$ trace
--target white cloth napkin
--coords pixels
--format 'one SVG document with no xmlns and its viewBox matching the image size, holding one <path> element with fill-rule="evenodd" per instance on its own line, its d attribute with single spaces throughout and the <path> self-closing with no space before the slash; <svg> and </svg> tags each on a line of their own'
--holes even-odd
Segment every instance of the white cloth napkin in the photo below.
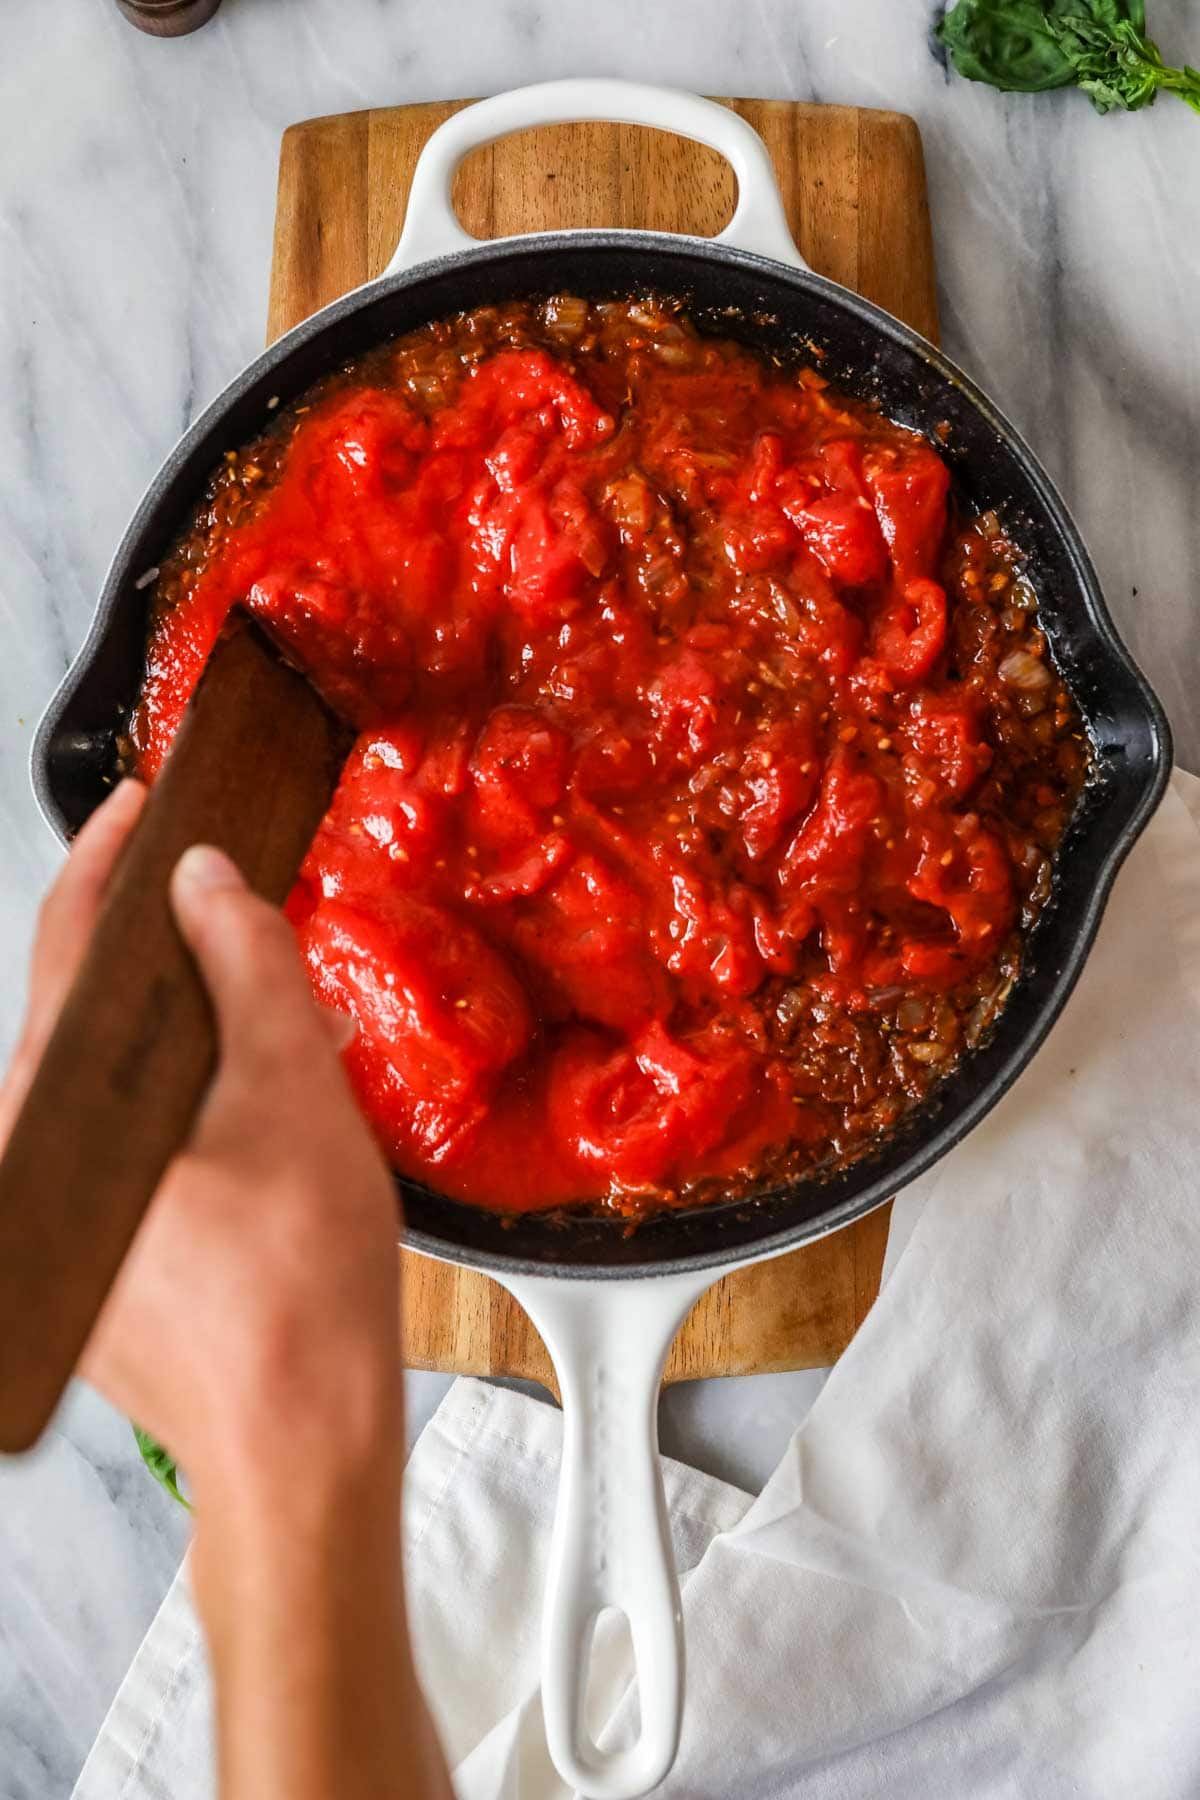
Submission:
<svg viewBox="0 0 1200 1800">
<path fill-rule="evenodd" d="M 1047 1046 L 987 1121 L 897 1204 L 884 1291 L 758 1499 L 670 1463 L 667 1484 L 684 1587 L 689 1689 L 679 1762 L 659 1793 L 674 1800 L 866 1800 L 1191 1800 L 1200 1790 L 1200 1113 L 1200 783 L 1181 775 L 1119 880 L 1094 956 Z M 558 1413 L 513 1394 L 461 1381 L 422 1436 L 411 1461 L 404 1515 L 418 1656 L 463 1800 L 563 1800 L 542 1741 L 538 1686 L 538 1617 L 559 1445 Z M 148 1635 L 79 1781 L 75 1800 L 211 1800 L 210 1703 L 201 1642 L 181 1577 Z M 619 1647 L 610 1644 L 602 1689 L 617 1716 L 630 1706 Z"/>
</svg>

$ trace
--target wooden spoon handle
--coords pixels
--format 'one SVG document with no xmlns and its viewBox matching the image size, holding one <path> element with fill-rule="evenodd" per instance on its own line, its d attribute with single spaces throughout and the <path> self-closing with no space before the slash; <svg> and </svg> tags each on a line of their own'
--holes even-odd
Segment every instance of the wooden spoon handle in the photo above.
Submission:
<svg viewBox="0 0 1200 1800">
<path fill-rule="evenodd" d="M 215 1066 L 216 1027 L 204 986 L 170 913 L 167 882 L 182 852 L 197 841 L 216 845 L 231 855 L 255 890 L 276 904 L 284 900 L 332 794 L 346 749 L 346 733 L 303 677 L 284 664 L 253 625 L 246 622 L 221 639 L 114 874 L 88 948 L 0 1161 L 0 1450 L 24 1449 L 40 1434 L 70 1376 L 141 1219 L 172 1156 L 185 1141 Z"/>
</svg>

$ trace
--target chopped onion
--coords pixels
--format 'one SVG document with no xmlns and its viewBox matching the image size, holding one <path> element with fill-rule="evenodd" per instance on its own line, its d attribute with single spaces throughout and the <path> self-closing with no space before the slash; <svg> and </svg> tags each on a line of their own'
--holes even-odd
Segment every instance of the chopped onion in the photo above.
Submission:
<svg viewBox="0 0 1200 1800">
<path fill-rule="evenodd" d="M 545 302 L 543 313 L 547 330 L 556 339 L 566 342 L 574 342 L 581 336 L 586 327 L 588 315 L 588 302 L 581 297 L 570 295 L 554 295 Z"/>
<path fill-rule="evenodd" d="M 628 305 L 628 317 L 635 323 L 646 329 L 663 332 L 674 323 L 660 308 L 639 302 Z"/>
<path fill-rule="evenodd" d="M 806 997 L 803 988 L 789 988 L 783 992 L 776 1006 L 776 1017 L 780 1025 L 785 1029 L 789 1029 L 799 1021 L 806 1009 Z"/>
<path fill-rule="evenodd" d="M 654 498 L 648 483 L 639 473 L 634 472 L 610 482 L 603 491 L 602 499 L 619 529 L 644 532 L 649 528 L 654 516 Z"/>
<path fill-rule="evenodd" d="M 1000 664 L 998 671 L 1000 678 L 1008 685 L 1025 692 L 1034 692 L 1049 685 L 1053 678 L 1042 660 L 1027 650 L 1017 649 L 1006 656 Z"/>
<path fill-rule="evenodd" d="M 409 375 L 406 384 L 418 399 L 433 409 L 445 406 L 447 398 L 445 385 L 440 372 L 436 369 L 416 369 Z"/>
<path fill-rule="evenodd" d="M 974 1048 L 992 1024 L 1012 989 L 1013 982 L 1010 978 L 1004 980 L 993 992 L 982 997 L 973 1008 L 966 1022 L 965 1036 L 969 1047 Z"/>
<path fill-rule="evenodd" d="M 903 1000 L 897 1010 L 897 1022 L 900 1028 L 907 1031 L 923 1029 L 929 1022 L 930 1008 L 929 1001 L 920 996 L 910 995 Z"/>
<path fill-rule="evenodd" d="M 651 352 L 659 363 L 669 367 L 682 368 L 689 366 L 693 359 L 691 346 L 685 341 L 673 342 L 664 340 L 653 345 Z"/>
</svg>

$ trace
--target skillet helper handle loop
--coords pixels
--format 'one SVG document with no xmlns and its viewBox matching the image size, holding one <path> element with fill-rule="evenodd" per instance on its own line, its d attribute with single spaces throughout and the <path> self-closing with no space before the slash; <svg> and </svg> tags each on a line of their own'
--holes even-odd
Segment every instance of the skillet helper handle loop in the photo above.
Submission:
<svg viewBox="0 0 1200 1800">
<path fill-rule="evenodd" d="M 658 1454 L 657 1401 L 667 1352 L 682 1320 L 713 1279 L 710 1273 L 638 1280 L 511 1279 L 507 1283 L 546 1341 L 559 1380 L 564 1419 L 562 1463 L 544 1606 L 542 1645 L 542 1704 L 548 1748 L 556 1769 L 570 1788 L 596 1800 L 632 1800 L 658 1786 L 671 1767 L 679 1741 L 684 1681 L 682 1614 Z M 635 1660 L 641 1725 L 637 1741 L 623 1750 L 600 1749 L 587 1727 L 585 1707 L 596 1620 L 605 1608 L 616 1608 L 628 1619 Z"/>
<path fill-rule="evenodd" d="M 706 144 L 727 158 L 737 178 L 737 203 L 730 224 L 710 241 L 768 256 L 793 268 L 808 269 L 791 235 L 770 154 L 758 132 L 730 108 L 685 91 L 613 79 L 574 78 L 508 91 L 466 107 L 444 122 L 428 139 L 413 171 L 403 232 L 383 278 L 428 260 L 476 246 L 477 242 L 459 223 L 453 206 L 452 183 L 459 164 L 474 150 L 525 129 L 550 124 L 596 121 L 634 124 L 667 131 Z"/>
</svg>

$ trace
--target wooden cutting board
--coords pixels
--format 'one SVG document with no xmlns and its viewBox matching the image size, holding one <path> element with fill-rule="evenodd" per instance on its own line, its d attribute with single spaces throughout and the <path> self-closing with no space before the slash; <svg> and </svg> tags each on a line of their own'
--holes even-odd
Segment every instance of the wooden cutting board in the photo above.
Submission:
<svg viewBox="0 0 1200 1800">
<path fill-rule="evenodd" d="M 760 131 L 772 153 L 796 242 L 811 265 L 899 315 L 929 338 L 937 338 L 935 274 L 920 136 L 913 120 L 890 112 L 756 100 L 726 101 Z M 713 233 L 729 222 L 736 194 L 732 173 L 717 153 L 675 137 L 637 127 L 586 124 L 533 130 L 474 153 L 458 171 L 456 201 L 463 226 L 482 239 L 539 229 L 614 226 Z M 385 267 L 397 242 L 416 156 L 431 131 L 465 101 L 335 115 L 292 126 L 282 142 L 268 329 L 270 339 Z M 887 1227 L 887 1208 L 814 1245 L 721 1279 L 686 1319 L 670 1355 L 667 1380 L 825 1366 L 840 1356 L 877 1294 Z M 510 1296 L 488 1277 L 404 1253 L 404 1347 L 407 1366 L 461 1373 L 520 1376 L 553 1386 L 548 1357 L 533 1326 Z"/>
</svg>

